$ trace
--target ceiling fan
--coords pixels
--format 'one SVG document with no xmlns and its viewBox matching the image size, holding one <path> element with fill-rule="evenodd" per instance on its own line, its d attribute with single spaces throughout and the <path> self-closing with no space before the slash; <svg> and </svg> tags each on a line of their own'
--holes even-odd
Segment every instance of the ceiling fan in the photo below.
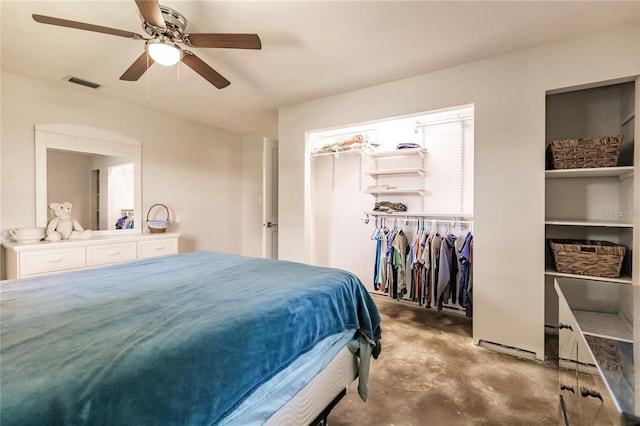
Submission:
<svg viewBox="0 0 640 426">
<path fill-rule="evenodd" d="M 119 79 L 129 81 L 137 81 L 154 62 L 167 66 L 173 65 L 181 61 L 220 90 L 230 84 L 228 80 L 204 62 L 192 52 L 180 47 L 178 43 L 194 48 L 218 48 L 261 49 L 261 41 L 257 34 L 194 33 L 185 32 L 187 22 L 183 15 L 171 8 L 159 5 L 158 0 L 134 0 L 141 14 L 142 28 L 151 37 L 146 38 L 139 34 L 123 30 L 80 22 L 35 14 L 31 15 L 34 20 L 41 23 L 102 33 L 129 38 L 136 40 L 146 40 L 145 50 L 124 73 Z"/>
</svg>

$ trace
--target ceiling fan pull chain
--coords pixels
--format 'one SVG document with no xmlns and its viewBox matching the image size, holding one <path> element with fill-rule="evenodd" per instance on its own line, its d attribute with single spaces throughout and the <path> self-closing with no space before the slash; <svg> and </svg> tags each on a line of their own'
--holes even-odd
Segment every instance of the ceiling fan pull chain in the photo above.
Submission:
<svg viewBox="0 0 640 426">
<path fill-rule="evenodd" d="M 149 100 L 149 55 L 147 51 L 146 56 L 147 65 L 146 66 L 147 70 L 145 78 L 146 78 L 146 102 L 150 101 Z"/>
</svg>

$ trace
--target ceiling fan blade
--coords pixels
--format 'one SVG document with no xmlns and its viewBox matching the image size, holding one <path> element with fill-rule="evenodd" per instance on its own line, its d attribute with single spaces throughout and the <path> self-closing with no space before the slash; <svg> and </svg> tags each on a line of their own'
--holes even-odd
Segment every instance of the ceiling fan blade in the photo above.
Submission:
<svg viewBox="0 0 640 426">
<path fill-rule="evenodd" d="M 46 16 L 35 14 L 31 15 L 35 21 L 41 23 L 65 27 L 90 31 L 102 33 L 134 39 L 142 39 L 143 37 L 136 33 L 131 32 L 108 27 L 101 26 L 80 22 Z"/>
<path fill-rule="evenodd" d="M 134 0 L 143 17 L 146 22 L 154 26 L 162 29 L 166 29 L 166 25 L 163 17 L 161 11 L 159 4 L 157 0 Z"/>
<path fill-rule="evenodd" d="M 182 60 L 184 63 L 212 84 L 219 89 L 221 89 L 229 85 L 231 83 L 224 77 L 191 52 L 185 50 Z"/>
<path fill-rule="evenodd" d="M 125 72 L 120 78 L 121 80 L 130 81 L 137 81 L 147 70 L 155 61 L 149 56 L 148 56 L 146 50 L 141 56 L 137 58 L 134 62 Z"/>
<path fill-rule="evenodd" d="M 197 33 L 193 34 L 186 34 L 182 37 L 186 44 L 192 47 L 219 48 L 257 49 L 261 49 L 261 40 L 257 34 L 234 34 L 212 33 Z"/>
</svg>

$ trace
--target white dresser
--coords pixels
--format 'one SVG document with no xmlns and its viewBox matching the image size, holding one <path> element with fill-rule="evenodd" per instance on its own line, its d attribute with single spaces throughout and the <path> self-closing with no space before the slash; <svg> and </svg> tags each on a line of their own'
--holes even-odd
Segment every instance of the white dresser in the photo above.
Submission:
<svg viewBox="0 0 640 426">
<path fill-rule="evenodd" d="M 4 243 L 6 258 L 7 279 L 14 279 L 108 265 L 173 254 L 177 254 L 179 233 L 149 233 L 133 234 L 98 236 L 85 240 L 79 239 L 54 242 L 20 243 L 10 242 Z"/>
</svg>

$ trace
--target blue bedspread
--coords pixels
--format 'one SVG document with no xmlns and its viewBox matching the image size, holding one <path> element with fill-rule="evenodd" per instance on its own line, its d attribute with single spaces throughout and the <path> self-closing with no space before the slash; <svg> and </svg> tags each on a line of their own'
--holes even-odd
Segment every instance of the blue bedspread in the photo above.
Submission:
<svg viewBox="0 0 640 426">
<path fill-rule="evenodd" d="M 289 262 L 251 258 L 212 252 L 198 252 L 90 270 L 0 283 L 0 421 L 1 425 L 158 425 L 163 424 L 212 425 L 234 410 L 251 393 L 324 338 L 349 329 L 357 329 L 371 340 L 380 340 L 380 318 L 374 302 L 356 277 L 344 271 Z"/>
</svg>

